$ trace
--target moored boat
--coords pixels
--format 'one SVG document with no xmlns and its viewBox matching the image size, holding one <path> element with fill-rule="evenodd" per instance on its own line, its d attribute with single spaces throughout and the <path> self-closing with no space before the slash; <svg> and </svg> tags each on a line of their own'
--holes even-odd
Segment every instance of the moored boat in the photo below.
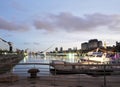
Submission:
<svg viewBox="0 0 120 87">
<path fill-rule="evenodd" d="M 93 52 L 89 55 L 85 56 L 79 59 L 82 61 L 87 61 L 89 64 L 89 62 L 103 64 L 111 64 L 113 61 L 112 57 L 108 57 L 110 56 L 105 52 L 98 52 L 98 48 L 96 52 Z"/>
<path fill-rule="evenodd" d="M 105 64 L 105 68 L 104 69 L 104 65 L 98 64 L 94 65 L 96 64 L 92 65 L 79 63 L 70 63 L 62 61 L 57 60 L 53 60 L 51 64 L 49 64 L 53 67 L 51 69 L 50 67 L 50 72 L 53 74 L 92 74 L 90 75 L 95 74 L 102 75 L 105 73 L 103 72 L 107 72 L 104 74 L 109 74 L 110 76 L 111 72 L 113 72 L 112 68 L 108 66 L 107 68 Z"/>
</svg>

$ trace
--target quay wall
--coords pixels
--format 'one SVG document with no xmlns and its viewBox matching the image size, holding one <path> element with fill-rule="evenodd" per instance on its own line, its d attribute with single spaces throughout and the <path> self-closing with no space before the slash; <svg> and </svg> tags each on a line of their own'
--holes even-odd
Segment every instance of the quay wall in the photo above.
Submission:
<svg viewBox="0 0 120 87">
<path fill-rule="evenodd" d="M 11 54 L 3 55 L 4 54 L 0 55 L 0 74 L 6 73 L 7 72 L 11 70 L 12 68 L 13 67 L 21 61 L 24 57 L 24 55 L 20 54 Z"/>
</svg>

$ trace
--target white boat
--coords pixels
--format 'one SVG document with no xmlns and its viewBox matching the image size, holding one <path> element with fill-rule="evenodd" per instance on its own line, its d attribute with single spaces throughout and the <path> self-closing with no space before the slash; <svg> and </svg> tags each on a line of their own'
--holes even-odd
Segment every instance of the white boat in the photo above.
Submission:
<svg viewBox="0 0 120 87">
<path fill-rule="evenodd" d="M 108 57 L 107 54 L 108 53 L 97 52 L 92 52 L 91 55 L 84 56 L 84 57 L 79 60 L 84 61 L 95 63 L 105 64 L 109 64 L 113 62 L 112 58 Z M 90 53 L 89 52 L 89 54 L 90 54 Z"/>
</svg>

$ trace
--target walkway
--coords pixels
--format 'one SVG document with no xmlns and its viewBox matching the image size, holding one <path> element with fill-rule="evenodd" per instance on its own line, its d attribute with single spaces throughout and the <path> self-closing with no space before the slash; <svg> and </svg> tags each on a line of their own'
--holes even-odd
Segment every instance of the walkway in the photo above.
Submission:
<svg viewBox="0 0 120 87">
<path fill-rule="evenodd" d="M 102 86 L 104 82 L 104 78 L 102 77 L 96 77 L 84 75 L 58 75 L 54 76 L 40 76 L 36 78 L 32 78 L 20 76 L 18 80 L 19 81 L 11 82 L 0 83 L 0 87 L 102 87 Z M 105 87 L 120 87 L 120 76 L 116 75 L 118 76 L 108 76 L 106 77 L 107 81 L 106 84 L 107 86 Z"/>
</svg>

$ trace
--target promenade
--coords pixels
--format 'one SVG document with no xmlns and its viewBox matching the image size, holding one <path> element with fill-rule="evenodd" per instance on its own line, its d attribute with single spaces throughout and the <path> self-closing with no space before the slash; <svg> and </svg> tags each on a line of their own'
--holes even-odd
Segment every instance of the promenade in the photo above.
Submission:
<svg viewBox="0 0 120 87">
<path fill-rule="evenodd" d="M 82 74 L 81 75 L 77 74 L 79 75 L 62 75 L 46 76 L 39 76 L 36 78 L 30 78 L 28 75 L 27 77 L 23 76 L 18 76 L 18 80 L 17 81 L 3 82 L 0 83 L 0 87 L 105 87 L 103 86 L 104 84 L 104 77 L 102 76 L 95 77 Z M 106 76 L 106 87 L 120 87 L 120 76 L 118 75 L 116 76 Z"/>
</svg>

